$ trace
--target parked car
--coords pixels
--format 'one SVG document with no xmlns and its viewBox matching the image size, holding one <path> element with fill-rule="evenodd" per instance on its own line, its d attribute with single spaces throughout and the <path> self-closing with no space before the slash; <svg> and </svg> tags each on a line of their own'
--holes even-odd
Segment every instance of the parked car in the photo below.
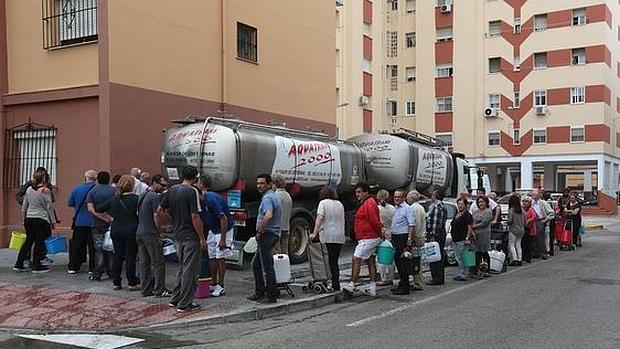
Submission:
<svg viewBox="0 0 620 349">
<path fill-rule="evenodd" d="M 457 208 L 455 203 L 448 201 L 443 201 L 444 206 L 447 210 L 446 229 L 447 236 L 446 237 L 445 251 L 447 256 L 447 261 L 448 265 L 456 265 L 457 263 L 452 245 L 452 240 L 450 232 L 451 230 L 451 222 L 457 212 Z M 430 207 L 431 203 L 430 200 L 425 200 L 418 202 L 423 206 L 428 214 Z"/>
</svg>

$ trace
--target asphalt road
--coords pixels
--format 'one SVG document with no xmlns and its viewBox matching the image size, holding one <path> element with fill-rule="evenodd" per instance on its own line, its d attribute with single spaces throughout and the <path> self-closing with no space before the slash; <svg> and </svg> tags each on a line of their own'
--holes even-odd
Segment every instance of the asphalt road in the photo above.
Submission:
<svg viewBox="0 0 620 349">
<path fill-rule="evenodd" d="M 369 348 L 608 348 L 620 348 L 620 266 L 618 254 L 620 247 L 620 231 L 592 233 L 585 239 L 583 249 L 571 252 L 563 252 L 547 261 L 539 261 L 481 281 L 472 281 L 454 286 L 416 293 L 406 297 L 396 297 L 383 290 L 375 299 L 362 298 L 310 311 L 260 321 L 206 326 L 194 326 L 173 330 L 167 329 L 124 332 L 119 334 L 146 340 L 141 343 L 127 348 Z M 13 338 L 3 341 L 0 333 L 0 347 L 57 348 L 40 342 L 24 341 Z"/>
<path fill-rule="evenodd" d="M 620 232 L 592 233 L 584 242 L 584 248 L 571 252 L 563 252 L 547 261 L 539 261 L 530 265 L 512 269 L 507 273 L 494 276 L 488 280 L 467 283 L 426 298 L 423 293 L 415 293 L 407 298 L 394 297 L 385 292 L 372 301 L 345 303 L 285 317 L 245 323 L 189 328 L 179 331 L 147 332 L 135 334 L 148 340 L 138 347 L 239 348 L 410 348 L 615 348 L 620 347 L 620 267 L 618 253 L 620 246 Z"/>
</svg>

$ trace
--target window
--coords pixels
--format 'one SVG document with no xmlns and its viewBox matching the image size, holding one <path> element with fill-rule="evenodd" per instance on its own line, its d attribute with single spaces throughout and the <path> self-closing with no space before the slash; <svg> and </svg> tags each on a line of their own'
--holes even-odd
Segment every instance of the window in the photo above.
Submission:
<svg viewBox="0 0 620 349">
<path fill-rule="evenodd" d="M 514 55 L 513 62 L 513 70 L 518 71 L 521 69 L 521 64 L 520 55 Z"/>
<path fill-rule="evenodd" d="M 586 55 L 585 48 L 574 48 L 576 49 L 572 49 L 572 65 L 581 65 L 586 64 Z"/>
<path fill-rule="evenodd" d="M 571 143 L 580 143 L 585 141 L 585 130 L 583 126 L 578 126 L 580 127 L 571 127 L 570 132 L 571 139 Z"/>
<path fill-rule="evenodd" d="M 412 82 L 416 80 L 416 68 L 414 67 L 407 67 L 406 70 L 406 74 L 405 72 L 407 82 Z"/>
<path fill-rule="evenodd" d="M 546 51 L 541 53 L 535 53 L 534 56 L 534 68 L 537 69 L 543 69 L 547 68 L 547 55 Z"/>
<path fill-rule="evenodd" d="M 392 91 L 396 91 L 398 88 L 398 66 L 396 65 L 388 65 L 387 68 L 387 75 L 390 80 L 390 84 L 391 88 Z"/>
<path fill-rule="evenodd" d="M 51 184 L 56 186 L 56 128 L 50 126 L 46 126 L 30 123 L 28 123 L 6 131 L 4 162 L 4 188 L 18 188 L 26 182 L 31 179 L 33 174 L 38 167 L 45 167 L 50 175 Z"/>
<path fill-rule="evenodd" d="M 547 91 L 545 90 L 536 90 L 538 91 L 534 91 L 534 106 L 546 106 L 547 104 Z"/>
<path fill-rule="evenodd" d="M 499 146 L 500 144 L 500 132 L 496 131 L 491 131 L 489 132 L 488 133 L 488 146 Z"/>
<path fill-rule="evenodd" d="M 436 97 L 437 108 L 437 112 L 448 112 L 452 111 L 452 97 L 438 97 L 437 99 Z"/>
<path fill-rule="evenodd" d="M 406 33 L 406 47 L 408 48 L 415 47 L 416 45 L 416 34 L 413 32 L 408 32 L 410 33 Z"/>
<path fill-rule="evenodd" d="M 406 104 L 406 116 L 414 116 L 415 114 L 415 101 L 407 101 Z"/>
<path fill-rule="evenodd" d="M 520 129 L 514 129 L 513 132 L 513 145 L 520 145 Z"/>
<path fill-rule="evenodd" d="M 412 13 L 416 11 L 416 1 L 414 0 L 406 0 L 406 12 L 408 13 Z"/>
<path fill-rule="evenodd" d="M 488 36 L 491 37 L 499 37 L 501 33 L 501 21 L 493 21 L 489 22 L 489 31 Z"/>
<path fill-rule="evenodd" d="M 585 87 L 571 87 L 570 91 L 571 99 L 571 104 L 581 104 L 585 103 Z"/>
<path fill-rule="evenodd" d="M 547 14 L 542 14 L 540 15 L 536 15 L 534 18 L 534 31 L 543 31 L 547 29 Z"/>
<path fill-rule="evenodd" d="M 545 144 L 547 140 L 547 133 L 546 129 L 534 129 L 533 132 L 533 143 L 536 144 Z"/>
<path fill-rule="evenodd" d="M 398 0 L 390 0 L 388 2 L 389 6 L 393 12 L 398 10 Z"/>
<path fill-rule="evenodd" d="M 441 141 L 444 147 L 452 147 L 453 145 L 453 137 L 452 133 L 446 133 L 442 134 L 436 134 L 434 138 L 440 141 Z"/>
<path fill-rule="evenodd" d="M 237 57 L 248 61 L 257 62 L 257 29 L 241 23 L 237 21 Z"/>
<path fill-rule="evenodd" d="M 92 42 L 97 41 L 98 37 L 97 8 L 97 0 L 43 0 L 43 14 L 42 18 L 43 26 L 43 45 L 45 49 L 87 42 Z"/>
<path fill-rule="evenodd" d="M 447 27 L 445 28 L 438 28 L 436 31 L 436 37 L 437 41 L 451 41 L 453 37 L 453 34 L 452 27 Z"/>
<path fill-rule="evenodd" d="M 372 61 L 368 59 L 363 59 L 363 71 L 365 72 L 372 73 Z"/>
<path fill-rule="evenodd" d="M 520 91 L 514 91 L 513 100 L 513 108 L 520 108 Z"/>
<path fill-rule="evenodd" d="M 572 14 L 572 24 L 573 26 L 577 26 L 586 25 L 587 23 L 586 9 L 584 8 L 581 8 L 577 9 L 573 9 Z"/>
<path fill-rule="evenodd" d="M 488 104 L 489 108 L 501 109 L 500 108 L 500 104 L 501 98 L 500 94 L 489 94 L 488 97 Z"/>
<path fill-rule="evenodd" d="M 437 76 L 439 78 L 449 77 L 453 75 L 453 67 L 451 63 L 447 63 L 449 64 L 441 64 L 436 66 Z"/>
<path fill-rule="evenodd" d="M 388 116 L 392 117 L 396 117 L 397 115 L 397 101 L 389 100 L 388 100 L 386 104 L 387 112 Z"/>
<path fill-rule="evenodd" d="M 520 34 L 521 32 L 522 27 L 521 26 L 521 22 L 520 18 L 515 18 L 514 21 L 514 26 L 513 28 L 514 34 Z"/>
<path fill-rule="evenodd" d="M 497 73 L 501 72 L 501 60 L 499 57 L 495 57 L 493 58 L 489 58 L 489 73 Z"/>
<path fill-rule="evenodd" d="M 387 34 L 387 46 L 386 44 L 387 52 L 387 56 L 390 57 L 397 57 L 398 49 L 398 32 L 394 31 L 388 31 Z"/>
</svg>

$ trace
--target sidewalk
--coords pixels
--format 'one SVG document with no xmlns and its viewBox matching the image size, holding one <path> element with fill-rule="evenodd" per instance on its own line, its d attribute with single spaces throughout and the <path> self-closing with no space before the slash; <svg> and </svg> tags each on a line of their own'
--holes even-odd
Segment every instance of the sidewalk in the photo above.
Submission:
<svg viewBox="0 0 620 349">
<path fill-rule="evenodd" d="M 620 225 L 620 213 L 613 216 L 584 216 L 582 219 L 582 223 L 586 230 L 595 230 L 608 229 L 612 226 Z"/>
<path fill-rule="evenodd" d="M 16 273 L 11 270 L 17 256 L 17 252 L 9 249 L 0 249 L 0 328 L 25 329 L 55 331 L 80 330 L 80 332 L 95 332 L 122 328 L 150 326 L 175 322 L 190 322 L 194 319 L 212 318 L 221 321 L 236 321 L 262 318 L 271 312 L 284 313 L 307 309 L 340 300 L 340 293 L 318 295 L 314 293 L 302 291 L 301 286 L 310 280 L 310 272 L 308 263 L 292 266 L 292 272 L 295 278 L 291 287 L 295 295 L 294 299 L 284 292 L 276 305 L 259 305 L 246 299 L 254 290 L 253 276 L 251 270 L 228 270 L 226 276 L 226 296 L 195 301 L 203 306 L 201 310 L 187 314 L 178 314 L 174 308 L 168 307 L 169 298 L 142 297 L 140 292 L 130 292 L 125 289 L 118 291 L 112 290 L 111 280 L 98 281 L 89 281 L 86 273 L 71 275 L 65 273 L 69 255 L 62 253 L 52 256 L 54 263 L 50 265 L 51 272 L 44 274 Z M 173 287 L 177 269 L 177 263 L 166 263 L 167 288 Z M 350 267 L 352 248 L 347 246 L 343 251 L 340 261 L 343 270 Z M 86 271 L 86 264 L 81 268 Z M 122 285 L 126 286 L 125 278 Z"/>
</svg>

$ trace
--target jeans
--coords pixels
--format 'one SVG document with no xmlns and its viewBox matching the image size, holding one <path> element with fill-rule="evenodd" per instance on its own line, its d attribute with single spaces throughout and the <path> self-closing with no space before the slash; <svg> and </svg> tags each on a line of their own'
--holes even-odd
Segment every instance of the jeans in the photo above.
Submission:
<svg viewBox="0 0 620 349">
<path fill-rule="evenodd" d="M 464 266 L 463 257 L 463 253 L 465 249 L 465 243 L 464 241 L 461 241 L 457 242 L 453 242 L 453 248 L 456 260 L 457 260 L 458 266 L 458 270 L 456 274 L 455 273 L 455 277 L 460 278 L 467 278 L 468 276 L 468 270 L 469 269 Z"/>
<path fill-rule="evenodd" d="M 339 257 L 342 245 L 343 244 L 331 243 L 325 243 L 328 251 L 329 264 L 331 275 L 332 287 L 335 291 L 340 290 L 340 280 Z"/>
<path fill-rule="evenodd" d="M 441 227 L 437 227 L 435 234 L 435 241 L 437 241 L 440 247 L 441 255 L 442 259 L 437 262 L 429 263 L 433 283 L 443 284 L 445 281 L 445 258 L 446 260 L 445 251 L 446 233 L 445 228 Z"/>
<path fill-rule="evenodd" d="M 138 250 L 140 269 L 140 276 L 142 294 L 147 295 L 151 293 L 158 295 L 162 293 L 165 289 L 165 266 L 163 252 L 160 240 L 158 235 L 154 234 L 152 235 L 138 235 L 136 239 L 138 246 Z M 151 267 L 153 268 L 153 272 L 151 272 Z"/>
<path fill-rule="evenodd" d="M 89 271 L 93 271 L 95 264 L 95 256 L 93 248 L 91 229 L 90 227 L 76 226 L 71 240 L 69 255 L 69 260 L 68 269 L 70 270 L 79 271 L 82 265 L 86 260 L 88 250 Z"/>
<path fill-rule="evenodd" d="M 19 252 L 15 266 L 19 267 L 23 267 L 25 259 L 29 256 L 33 245 L 34 245 L 34 253 L 32 261 L 32 267 L 35 268 L 41 267 L 41 260 L 44 259 L 47 252 L 44 241 L 51 235 L 51 227 L 50 223 L 43 219 L 37 218 L 25 218 L 24 225 L 26 232 L 26 240 Z"/>
<path fill-rule="evenodd" d="M 200 245 L 197 240 L 185 240 L 183 241 L 178 241 L 176 246 L 177 250 L 177 254 L 179 261 L 179 267 L 177 275 L 176 284 L 172 293 L 171 303 L 176 303 L 178 308 L 185 308 L 189 306 L 193 303 L 194 295 L 197 286 L 201 254 Z"/>
<path fill-rule="evenodd" d="M 546 240 L 547 240 L 545 232 L 545 223 L 542 221 L 537 221 L 536 224 L 537 233 L 536 240 L 536 245 L 539 257 L 548 257 L 548 251 L 546 245 Z"/>
<path fill-rule="evenodd" d="M 409 292 L 410 286 L 409 274 L 406 274 L 401 264 L 401 255 L 407 247 L 408 234 L 392 234 L 392 242 L 395 249 L 395 262 L 398 272 L 399 276 L 399 280 L 398 289 L 405 292 Z"/>
<path fill-rule="evenodd" d="M 521 261 L 522 261 L 523 254 L 521 246 L 521 241 L 523 237 L 518 237 L 510 232 L 509 237 L 509 248 L 511 255 L 511 261 L 515 262 L 516 261 L 520 262 Z"/>
<path fill-rule="evenodd" d="M 121 286 L 121 282 L 122 280 L 121 275 L 123 267 L 123 263 L 125 263 L 125 267 L 126 275 L 129 286 L 136 286 L 140 282 L 136 275 L 136 262 L 138 251 L 138 246 L 134 235 L 117 237 L 113 235 L 114 250 L 115 248 L 113 267 L 113 284 L 116 286 Z"/>
<path fill-rule="evenodd" d="M 211 276 L 210 273 L 210 257 L 207 250 L 206 252 L 202 252 L 200 261 L 199 276 L 200 279 L 207 278 Z"/>
<path fill-rule="evenodd" d="M 275 253 L 280 254 L 289 254 L 288 248 L 289 240 L 289 231 L 285 230 L 281 230 L 280 235 L 280 237 L 274 248 Z"/>
<path fill-rule="evenodd" d="M 95 279 L 100 279 L 105 271 L 111 277 L 113 277 L 113 253 L 108 251 L 103 250 L 102 245 L 103 245 L 104 235 L 108 228 L 106 227 L 92 227 L 92 238 L 95 254 L 94 266 L 93 270 Z"/>
<path fill-rule="evenodd" d="M 266 297 L 272 300 L 276 300 L 276 285 L 275 274 L 272 251 L 279 238 L 275 232 L 265 231 L 263 235 L 257 240 L 258 246 L 257 251 L 252 261 L 253 270 L 255 282 L 255 294 L 260 297 Z"/>
</svg>

